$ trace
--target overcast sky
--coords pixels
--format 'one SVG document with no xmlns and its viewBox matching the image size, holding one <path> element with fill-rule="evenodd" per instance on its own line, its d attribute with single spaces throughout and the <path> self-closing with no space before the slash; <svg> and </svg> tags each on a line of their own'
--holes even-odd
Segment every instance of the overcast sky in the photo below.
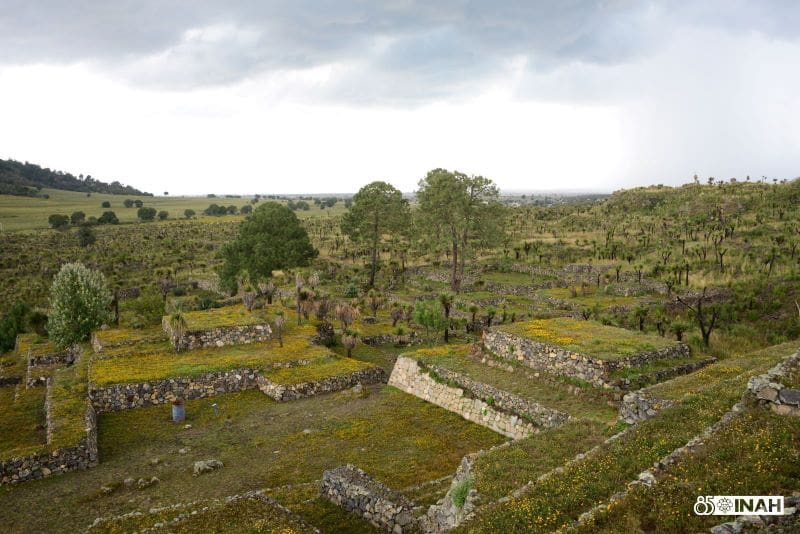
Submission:
<svg viewBox="0 0 800 534">
<path fill-rule="evenodd" d="M 156 193 L 351 192 L 373 179 L 384 179 L 409 192 L 431 168 L 442 167 L 490 177 L 505 190 L 607 190 L 654 183 L 679 184 L 700 176 L 793 178 L 800 173 L 800 2 L 792 0 L 586 1 L 328 1 L 0 0 L 0 156 L 125 183 Z"/>
</svg>

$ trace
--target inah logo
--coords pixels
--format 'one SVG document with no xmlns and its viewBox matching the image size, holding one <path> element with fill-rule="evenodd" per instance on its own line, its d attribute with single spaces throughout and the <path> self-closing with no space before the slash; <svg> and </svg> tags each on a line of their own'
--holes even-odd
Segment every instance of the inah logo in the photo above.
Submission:
<svg viewBox="0 0 800 534">
<path fill-rule="evenodd" d="M 693 508 L 695 515 L 783 515 L 784 504 L 782 496 L 698 496 Z"/>
</svg>

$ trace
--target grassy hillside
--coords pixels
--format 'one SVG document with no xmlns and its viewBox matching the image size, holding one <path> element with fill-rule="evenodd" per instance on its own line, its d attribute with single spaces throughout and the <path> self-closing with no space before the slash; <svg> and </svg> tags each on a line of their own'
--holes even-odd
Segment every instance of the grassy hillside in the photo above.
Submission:
<svg viewBox="0 0 800 534">
<path fill-rule="evenodd" d="M 87 217 L 98 217 L 105 211 L 111 210 L 116 214 L 121 223 L 137 222 L 137 207 L 126 208 L 123 203 L 126 199 L 141 200 L 145 206 L 168 212 L 171 219 L 184 217 L 184 210 L 193 209 L 199 217 L 211 203 L 227 206 L 233 205 L 239 208 L 250 204 L 252 197 L 230 198 L 223 197 L 211 198 L 204 196 L 159 197 L 92 193 L 88 198 L 86 193 L 49 189 L 42 189 L 41 193 L 49 195 L 49 198 L 0 195 L 0 232 L 48 228 L 48 217 L 52 214 L 69 215 L 76 211 L 83 211 Z M 338 202 L 333 208 L 321 209 L 311 203 L 311 210 L 296 212 L 300 218 L 341 214 L 344 210 L 343 202 Z M 242 220 L 243 216 L 209 217 L 213 220 Z M 102 203 L 106 201 L 110 202 L 111 208 L 103 208 Z"/>
</svg>

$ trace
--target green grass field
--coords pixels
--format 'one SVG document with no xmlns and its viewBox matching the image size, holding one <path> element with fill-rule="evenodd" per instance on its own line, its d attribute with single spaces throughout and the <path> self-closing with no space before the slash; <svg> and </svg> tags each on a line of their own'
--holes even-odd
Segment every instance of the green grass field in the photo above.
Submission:
<svg viewBox="0 0 800 534">
<path fill-rule="evenodd" d="M 238 215 L 206 217 L 201 214 L 210 204 L 241 207 L 249 204 L 252 197 L 230 198 L 224 197 L 208 198 L 204 196 L 159 196 L 149 197 L 92 193 L 88 198 L 85 193 L 48 189 L 42 189 L 42 193 L 50 195 L 48 199 L 20 196 L 0 195 L 0 232 L 22 230 L 32 230 L 48 227 L 48 217 L 52 214 L 63 214 L 68 216 L 77 211 L 83 211 L 87 218 L 91 216 L 99 217 L 104 211 L 114 211 L 121 223 L 133 223 L 138 221 L 136 207 L 126 208 L 123 204 L 125 199 L 142 200 L 145 206 L 154 208 L 159 211 L 168 211 L 170 219 L 183 218 L 185 209 L 193 209 L 199 218 L 215 220 L 241 220 L 245 217 Z M 320 209 L 312 204 L 308 211 L 300 210 L 296 212 L 299 218 L 339 215 L 345 211 L 343 203 L 339 202 L 332 208 Z M 105 201 L 110 202 L 111 208 L 104 208 L 100 205 Z M 262 198 L 261 202 L 270 201 Z"/>
</svg>

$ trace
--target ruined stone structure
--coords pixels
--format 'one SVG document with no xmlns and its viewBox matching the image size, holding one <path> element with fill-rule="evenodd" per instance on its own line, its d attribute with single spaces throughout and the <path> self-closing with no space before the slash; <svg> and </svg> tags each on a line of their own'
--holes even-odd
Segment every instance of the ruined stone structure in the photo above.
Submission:
<svg viewBox="0 0 800 534">
<path fill-rule="evenodd" d="M 389 384 L 415 396 L 458 414 L 466 419 L 491 429 L 503 435 L 516 439 L 525 437 L 538 431 L 543 422 L 550 426 L 557 426 L 557 422 L 564 414 L 542 407 L 538 410 L 532 408 L 532 404 L 522 399 L 515 399 L 509 394 L 504 392 L 505 406 L 517 406 L 520 410 L 526 408 L 531 410 L 531 419 L 518 413 L 511 413 L 494 407 L 494 398 L 490 403 L 480 398 L 470 398 L 464 388 L 450 386 L 436 379 L 413 358 L 399 356 L 389 379 Z M 485 393 L 490 390 L 480 389 Z M 482 384 L 483 388 L 491 387 Z M 500 391 L 492 388 L 494 392 Z"/>
<path fill-rule="evenodd" d="M 261 391 L 278 402 L 290 401 L 312 396 L 339 391 L 352 387 L 358 384 L 371 384 L 385 382 L 385 372 L 380 367 L 373 367 L 342 375 L 329 377 L 316 381 L 305 382 L 294 384 L 277 384 L 262 376 L 258 376 L 258 386 Z"/>
<path fill-rule="evenodd" d="M 800 390 L 784 386 L 781 381 L 793 370 L 800 369 L 800 352 L 791 356 L 771 369 L 765 374 L 751 378 L 748 382 L 747 389 L 747 394 L 753 398 L 760 404 L 767 407 L 777 414 L 800 417 Z"/>
<path fill-rule="evenodd" d="M 586 381 L 597 387 L 613 388 L 608 374 L 617 369 L 637 367 L 652 361 L 667 358 L 686 358 L 691 352 L 687 345 L 681 344 L 652 351 L 647 351 L 619 359 L 605 360 L 570 351 L 560 347 L 499 331 L 484 331 L 483 342 L 485 348 L 499 357 L 511 360 L 515 360 L 540 371 L 555 375 L 566 376 Z"/>
<path fill-rule="evenodd" d="M 359 515 L 380 529 L 396 534 L 418 531 L 413 503 L 403 496 L 375 480 L 362 470 L 349 464 L 338 468 L 324 472 L 320 489 L 320 495 L 350 512 Z"/>
<path fill-rule="evenodd" d="M 252 325 L 230 326 L 199 330 L 188 330 L 181 335 L 180 339 L 176 340 L 172 329 L 169 323 L 169 317 L 165 316 L 162 321 L 162 326 L 173 344 L 177 343 L 180 350 L 189 350 L 206 347 L 220 347 L 228 345 L 246 344 L 255 342 L 266 341 L 271 338 L 271 329 L 268 323 Z"/>
</svg>

